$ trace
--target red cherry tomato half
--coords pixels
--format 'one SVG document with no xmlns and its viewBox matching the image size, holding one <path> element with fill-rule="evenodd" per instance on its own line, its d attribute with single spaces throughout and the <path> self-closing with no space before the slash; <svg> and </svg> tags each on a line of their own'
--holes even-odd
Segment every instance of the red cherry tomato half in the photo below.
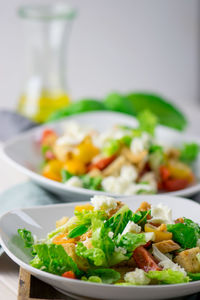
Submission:
<svg viewBox="0 0 200 300">
<path fill-rule="evenodd" d="M 72 271 L 68 271 L 64 273 L 63 272 L 62 277 L 73 279 L 76 279 L 75 273 Z"/>
</svg>

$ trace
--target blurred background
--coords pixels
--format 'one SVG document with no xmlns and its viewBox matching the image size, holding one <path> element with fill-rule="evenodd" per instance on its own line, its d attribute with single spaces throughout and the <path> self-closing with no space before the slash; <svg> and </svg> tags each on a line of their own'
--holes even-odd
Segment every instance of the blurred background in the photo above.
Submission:
<svg viewBox="0 0 200 300">
<path fill-rule="evenodd" d="M 68 80 L 69 90 L 74 100 L 85 97 L 103 97 L 106 93 L 117 90 L 123 92 L 135 90 L 143 90 L 159 92 L 178 104 L 198 103 L 199 95 L 199 0 L 193 0 L 115 0 L 72 0 L 67 2 L 78 10 L 78 17 L 74 20 L 69 42 L 68 55 Z M 23 83 L 24 65 L 24 38 L 21 23 L 17 14 L 17 7 L 22 4 L 34 3 L 37 1 L 23 1 L 19 0 L 5 1 L 1 0 L 2 7 L 0 21 L 0 35 L 1 39 L 0 54 L 0 107 L 14 107 L 18 101 Z"/>
</svg>

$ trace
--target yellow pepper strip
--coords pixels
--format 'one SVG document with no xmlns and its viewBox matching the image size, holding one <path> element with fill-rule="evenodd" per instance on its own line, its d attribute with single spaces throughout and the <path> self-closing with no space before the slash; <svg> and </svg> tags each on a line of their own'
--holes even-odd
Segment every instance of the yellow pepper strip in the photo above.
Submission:
<svg viewBox="0 0 200 300">
<path fill-rule="evenodd" d="M 75 158 L 82 162 L 86 164 L 90 162 L 98 153 L 99 155 L 99 149 L 93 145 L 93 144 L 90 137 L 86 137 L 76 148 L 74 152 L 74 158 Z"/>
<path fill-rule="evenodd" d="M 191 169 L 188 166 L 181 162 L 173 160 L 172 160 L 168 162 L 168 167 L 170 171 L 170 175 L 174 178 L 181 179 L 187 179 L 190 181 L 188 182 L 193 181 L 193 177 Z"/>
<path fill-rule="evenodd" d="M 70 243 L 74 243 L 77 241 L 73 238 L 71 238 L 67 239 L 67 235 L 65 234 L 61 234 L 57 236 L 52 240 L 53 245 L 54 244 L 60 245 L 63 244 Z"/>
<path fill-rule="evenodd" d="M 88 203 L 84 204 L 86 205 L 80 205 L 75 207 L 75 210 L 80 212 L 84 210 L 88 210 L 87 211 L 95 209 L 94 208 L 94 207 Z"/>
<path fill-rule="evenodd" d="M 144 228 L 145 232 L 154 232 L 155 234 L 155 242 L 159 242 L 164 240 L 168 240 L 172 239 L 172 233 L 170 232 L 165 231 L 161 231 L 156 227 L 150 224 L 145 224 L 145 227 Z"/>
<path fill-rule="evenodd" d="M 58 160 L 50 160 L 44 167 L 42 173 L 43 176 L 50 179 L 57 181 L 61 181 L 61 171 L 63 164 Z"/>
<path fill-rule="evenodd" d="M 80 160 L 77 159 L 77 158 L 73 158 L 68 160 L 67 161 L 64 165 L 64 169 L 65 169 L 70 173 L 74 175 L 81 175 L 86 173 L 86 167 L 84 163 Z"/>
</svg>

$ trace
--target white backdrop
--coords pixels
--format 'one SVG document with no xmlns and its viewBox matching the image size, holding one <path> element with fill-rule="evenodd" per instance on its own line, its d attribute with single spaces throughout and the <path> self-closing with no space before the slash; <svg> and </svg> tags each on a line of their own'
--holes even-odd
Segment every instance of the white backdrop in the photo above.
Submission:
<svg viewBox="0 0 200 300">
<path fill-rule="evenodd" d="M 140 90 L 145 89 L 159 92 L 179 103 L 194 103 L 199 100 L 198 79 L 199 62 L 198 43 L 199 36 L 198 25 L 198 0 L 83 0 L 70 0 L 71 4 L 78 9 L 79 14 L 74 23 L 71 34 L 68 57 L 68 79 L 72 97 L 77 98 L 89 96 L 102 97 L 110 91 L 116 90 L 121 91 Z M 8 0 L 10 1 L 0 0 L 1 5 L 0 16 L 0 106 L 13 107 L 16 102 L 21 88 L 23 75 L 23 42 L 20 23 L 16 15 L 16 8 L 22 3 L 32 3 L 36 0 Z"/>
</svg>

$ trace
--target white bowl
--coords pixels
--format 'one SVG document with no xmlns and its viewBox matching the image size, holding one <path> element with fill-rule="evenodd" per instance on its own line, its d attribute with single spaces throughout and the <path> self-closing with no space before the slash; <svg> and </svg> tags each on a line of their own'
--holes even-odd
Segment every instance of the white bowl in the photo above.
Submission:
<svg viewBox="0 0 200 300">
<path fill-rule="evenodd" d="M 41 280 L 49 284 L 67 294 L 72 294 L 78 297 L 89 297 L 92 299 L 121 300 L 138 299 L 163 299 L 183 296 L 195 293 L 200 291 L 200 281 L 192 282 L 185 284 L 141 286 L 119 286 L 91 283 L 78 280 L 68 279 L 39 270 L 30 266 L 29 262 L 31 258 L 23 245 L 23 243 L 17 235 L 17 228 L 25 228 L 31 231 L 40 238 L 45 237 L 47 233 L 53 229 L 56 221 L 64 215 L 73 216 L 74 207 L 79 203 L 69 203 L 65 204 L 37 207 L 26 209 L 17 209 L 4 214 L 0 219 L 0 242 L 5 251 L 11 258 L 15 262 L 29 272 Z M 190 218 L 197 222 L 199 221 L 200 209 L 200 205 L 193 201 L 185 199 L 168 196 L 146 196 L 145 200 L 151 203 L 157 204 L 163 202 L 167 205 L 172 208 L 173 214 L 173 218 L 177 218 L 183 216 Z M 144 200 L 144 196 L 139 196 L 134 200 L 131 198 L 121 199 L 128 204 L 130 208 L 134 210 L 139 207 L 140 203 Z"/>
<path fill-rule="evenodd" d="M 2 149 L 4 158 L 12 165 L 20 171 L 29 177 L 39 185 L 56 194 L 62 196 L 65 201 L 71 200 L 80 195 L 82 200 L 87 199 L 95 193 L 96 194 L 108 195 L 118 197 L 123 195 L 116 195 L 99 191 L 94 191 L 82 188 L 68 187 L 64 184 L 46 178 L 40 175 L 38 172 L 42 159 L 41 153 L 39 145 L 36 145 L 36 142 L 43 132 L 44 128 L 51 128 L 57 132 L 62 134 L 62 126 L 67 121 L 74 120 L 84 125 L 87 125 L 100 131 L 103 131 L 117 124 L 132 126 L 136 126 L 137 122 L 135 118 L 124 114 L 112 112 L 94 112 L 90 113 L 86 113 L 72 116 L 60 121 L 40 126 L 16 137 L 5 144 Z M 169 146 L 180 146 L 185 142 L 196 142 L 200 144 L 200 138 L 189 136 L 172 129 L 160 126 L 157 127 L 156 134 L 158 141 Z M 178 191 L 167 193 L 168 194 L 178 196 L 190 196 L 200 191 L 200 183 L 198 179 L 198 182 L 187 188 Z M 200 155 L 195 165 L 196 170 L 195 171 L 196 175 L 200 175 Z M 137 195 L 133 197 L 137 198 Z"/>
</svg>

